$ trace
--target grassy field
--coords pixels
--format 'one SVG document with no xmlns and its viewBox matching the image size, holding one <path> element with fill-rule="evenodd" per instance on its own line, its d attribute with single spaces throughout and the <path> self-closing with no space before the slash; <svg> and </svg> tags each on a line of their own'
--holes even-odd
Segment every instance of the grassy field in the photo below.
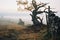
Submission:
<svg viewBox="0 0 60 40">
<path fill-rule="evenodd" d="M 29 29 L 26 27 L 21 25 L 15 24 L 10 24 L 8 25 L 0 25 L 0 40 L 44 40 L 43 36 L 46 34 L 47 30 L 47 28 L 46 27 L 42 27 L 39 32 L 35 33 L 30 29 Z M 44 26 L 46 26 L 45 24 Z"/>
</svg>

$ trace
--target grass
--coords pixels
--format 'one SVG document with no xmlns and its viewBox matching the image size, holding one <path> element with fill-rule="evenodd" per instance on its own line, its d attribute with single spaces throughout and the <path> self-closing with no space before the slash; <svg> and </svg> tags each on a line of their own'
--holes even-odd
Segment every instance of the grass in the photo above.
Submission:
<svg viewBox="0 0 60 40">
<path fill-rule="evenodd" d="M 46 27 L 46 25 L 42 25 L 44 26 L 40 29 L 40 31 L 36 33 L 32 32 L 34 31 L 24 26 L 15 24 L 10 24 L 8 25 L 0 25 L 0 40 L 44 40 L 44 37 L 43 37 L 46 33 L 47 32 Z"/>
</svg>

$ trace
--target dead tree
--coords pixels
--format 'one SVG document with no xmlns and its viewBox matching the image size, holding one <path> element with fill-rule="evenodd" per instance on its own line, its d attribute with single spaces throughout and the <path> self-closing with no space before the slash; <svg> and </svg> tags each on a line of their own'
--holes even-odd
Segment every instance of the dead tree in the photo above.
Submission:
<svg viewBox="0 0 60 40">
<path fill-rule="evenodd" d="M 48 28 L 47 32 L 51 34 L 51 36 L 53 39 L 54 40 L 56 36 L 56 29 L 55 31 L 56 27 L 55 29 L 56 25 L 54 20 L 56 15 L 53 13 L 57 13 L 55 11 L 49 10 L 51 9 L 49 5 L 47 9 L 48 9 L 48 13 L 47 11 L 44 12 L 48 14 L 47 17 L 47 26 L 48 24 L 47 30 Z"/>
<path fill-rule="evenodd" d="M 37 5 L 35 0 L 33 0 L 32 3 L 34 8 L 36 8 L 31 12 L 33 13 L 29 15 L 33 15 L 31 16 L 32 18 L 33 23 L 35 26 L 37 22 L 39 24 L 41 23 L 37 20 L 37 18 L 38 20 L 37 15 L 43 13 L 45 11 L 39 11 L 38 12 L 39 8 L 46 6 L 44 5 L 47 5 L 47 3 L 43 4 Z M 40 20 L 42 21 L 41 18 Z"/>
</svg>

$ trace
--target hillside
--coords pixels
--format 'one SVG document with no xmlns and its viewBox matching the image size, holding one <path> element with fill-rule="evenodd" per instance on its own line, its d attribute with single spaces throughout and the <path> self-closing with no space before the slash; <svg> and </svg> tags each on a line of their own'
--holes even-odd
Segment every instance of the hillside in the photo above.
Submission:
<svg viewBox="0 0 60 40">
<path fill-rule="evenodd" d="M 13 24 L 5 25 L 0 25 L 0 40 L 43 40 L 43 36 L 46 34 L 47 30 L 46 31 L 46 25 L 42 25 L 45 26 L 45 27 L 42 27 L 39 32 L 35 33 L 32 29 L 31 31 L 31 28 L 28 28 L 24 26 L 20 25 L 19 25 L 12 23 Z"/>
</svg>

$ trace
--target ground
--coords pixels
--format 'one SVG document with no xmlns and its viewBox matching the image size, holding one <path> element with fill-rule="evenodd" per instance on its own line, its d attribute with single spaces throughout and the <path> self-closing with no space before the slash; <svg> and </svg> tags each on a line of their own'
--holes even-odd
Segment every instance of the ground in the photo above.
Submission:
<svg viewBox="0 0 60 40">
<path fill-rule="evenodd" d="M 40 31 L 36 33 L 35 33 L 30 29 L 29 29 L 26 27 L 21 25 L 15 24 L 10 24 L 8 25 L 0 25 L 0 40 L 44 40 L 44 35 L 47 34 L 47 30 L 46 25 L 43 25 L 43 27 L 41 27 Z"/>
</svg>

